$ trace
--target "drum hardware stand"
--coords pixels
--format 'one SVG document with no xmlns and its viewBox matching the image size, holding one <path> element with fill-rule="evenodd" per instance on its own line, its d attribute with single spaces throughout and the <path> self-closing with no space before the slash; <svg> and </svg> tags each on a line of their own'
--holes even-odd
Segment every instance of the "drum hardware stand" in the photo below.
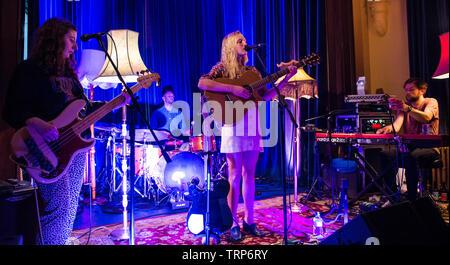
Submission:
<svg viewBox="0 0 450 265">
<path fill-rule="evenodd" d="M 153 190 L 153 187 L 151 182 L 151 178 L 148 176 L 147 176 L 149 173 L 146 167 L 147 161 L 147 149 L 148 147 L 144 138 L 143 149 L 143 158 L 142 165 L 143 165 L 141 170 L 143 170 L 143 174 L 137 178 L 143 178 L 143 183 L 144 189 L 143 193 L 144 193 L 142 197 L 152 198 L 155 199 L 152 194 L 153 193 L 148 191 Z"/>
<path fill-rule="evenodd" d="M 97 179 L 102 176 L 107 179 L 109 186 L 109 201 L 111 201 L 112 192 L 111 191 L 111 183 L 112 182 L 108 181 L 110 168 L 108 167 L 110 166 L 108 160 L 109 162 L 109 157 L 111 146 L 111 142 L 113 138 L 111 135 L 109 135 L 106 141 L 106 143 L 104 149 L 104 158 L 103 165 L 98 174 Z M 115 132 L 110 132 L 113 134 L 115 134 Z"/>
</svg>

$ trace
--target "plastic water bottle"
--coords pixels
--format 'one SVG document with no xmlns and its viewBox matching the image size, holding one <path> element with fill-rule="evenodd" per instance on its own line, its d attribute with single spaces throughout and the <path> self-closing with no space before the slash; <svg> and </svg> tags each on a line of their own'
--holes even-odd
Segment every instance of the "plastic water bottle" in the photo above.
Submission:
<svg viewBox="0 0 450 265">
<path fill-rule="evenodd" d="M 320 212 L 316 212 L 316 214 L 314 218 L 313 219 L 313 235 L 317 238 L 323 238 L 323 220 L 320 215 Z"/>
</svg>

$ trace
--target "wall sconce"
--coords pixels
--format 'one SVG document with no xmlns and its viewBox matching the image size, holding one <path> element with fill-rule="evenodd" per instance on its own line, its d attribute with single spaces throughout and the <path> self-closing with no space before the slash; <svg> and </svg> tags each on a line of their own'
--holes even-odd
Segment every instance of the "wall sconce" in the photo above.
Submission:
<svg viewBox="0 0 450 265">
<path fill-rule="evenodd" d="M 441 34 L 439 38 L 440 38 L 441 48 L 441 55 L 439 64 L 435 72 L 432 77 L 434 79 L 448 79 L 449 77 L 449 32 L 446 33 L 442 34 Z"/>
<path fill-rule="evenodd" d="M 388 0 L 368 0 L 366 1 L 367 5 L 367 9 L 370 21 L 378 35 L 382 37 L 387 33 L 388 25 L 388 4 L 389 4 Z"/>
</svg>

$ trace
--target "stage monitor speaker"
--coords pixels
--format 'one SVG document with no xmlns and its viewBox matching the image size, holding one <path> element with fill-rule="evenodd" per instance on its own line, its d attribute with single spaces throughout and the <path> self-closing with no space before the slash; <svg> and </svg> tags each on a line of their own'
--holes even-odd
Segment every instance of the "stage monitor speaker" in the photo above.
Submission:
<svg viewBox="0 0 450 265">
<path fill-rule="evenodd" d="M 428 197 L 424 197 L 413 203 L 405 202 L 384 208 L 361 214 L 338 230 L 319 244 L 324 245 L 415 245 L 440 245 L 449 243 L 449 233 L 448 226 L 444 221 L 439 210 L 433 201 Z"/>
<path fill-rule="evenodd" d="M 34 191 L 28 191 L 16 196 L 0 196 L 0 245 L 5 244 L 15 244 L 32 245 L 36 244 L 36 240 L 38 235 L 38 226 L 34 196 Z"/>
</svg>

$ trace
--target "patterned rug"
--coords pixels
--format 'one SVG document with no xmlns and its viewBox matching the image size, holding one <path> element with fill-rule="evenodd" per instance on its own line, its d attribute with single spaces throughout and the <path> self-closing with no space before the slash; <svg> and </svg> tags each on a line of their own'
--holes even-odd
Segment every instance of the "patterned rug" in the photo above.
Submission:
<svg viewBox="0 0 450 265">
<path fill-rule="evenodd" d="M 188 230 L 186 222 L 187 212 L 169 215 L 152 217 L 144 219 L 135 220 L 135 245 L 202 245 L 202 238 L 197 238 Z M 319 212 L 323 213 L 330 210 L 331 199 L 318 200 L 314 202 L 309 202 L 305 205 L 300 205 L 301 212 L 292 212 L 287 198 L 287 207 L 288 241 L 294 244 L 312 245 L 316 245 L 343 226 L 342 218 L 336 218 L 337 212 L 332 213 L 324 218 L 324 238 L 318 240 L 312 233 L 314 212 Z M 282 245 L 284 237 L 284 227 L 283 198 L 280 196 L 273 198 L 255 201 L 255 212 L 254 217 L 259 229 L 265 234 L 265 237 L 259 238 L 243 233 L 243 240 L 239 242 L 232 241 L 228 232 L 221 235 L 219 245 Z M 123 223 L 97 227 L 93 227 L 89 236 L 89 228 L 76 230 L 73 231 L 68 244 L 95 245 L 129 245 L 129 240 L 118 241 L 111 239 L 110 235 L 112 231 L 123 228 Z M 449 223 L 448 202 L 436 202 L 445 222 Z M 348 209 L 349 215 L 349 221 L 357 216 L 360 212 L 360 206 L 361 202 L 356 202 L 353 207 Z M 242 222 L 244 215 L 244 209 L 241 202 L 238 207 L 238 217 L 242 228 Z M 299 196 L 301 198 L 307 194 L 300 193 Z"/>
<path fill-rule="evenodd" d="M 135 220 L 135 245 L 202 245 L 202 239 L 194 236 L 187 228 L 186 222 L 187 213 L 181 213 Z M 258 228 L 267 236 L 260 238 L 243 233 L 243 240 L 239 242 L 232 241 L 228 232 L 221 235 L 219 245 L 267 245 L 282 244 L 284 237 L 284 226 L 283 201 L 281 196 L 273 198 L 255 201 L 255 221 L 258 225 Z M 287 209 L 288 240 L 296 243 L 317 245 L 320 241 L 312 235 L 314 211 L 325 212 L 329 210 L 330 199 L 321 201 L 309 202 L 301 207 L 303 212 L 291 212 L 288 204 Z M 118 241 L 111 239 L 110 235 L 112 231 L 123 228 L 123 224 L 116 224 L 107 226 L 93 227 L 89 237 L 89 229 L 84 229 L 74 230 L 71 236 L 71 244 L 85 244 L 89 238 L 88 245 L 129 245 L 128 240 Z M 326 217 L 324 228 L 325 238 L 344 225 L 341 218 L 331 224 L 326 222 L 335 220 L 336 212 Z M 238 207 L 238 217 L 242 228 L 242 222 L 244 214 L 243 204 L 241 202 Z M 355 215 L 351 209 L 349 218 L 352 219 Z"/>
</svg>

